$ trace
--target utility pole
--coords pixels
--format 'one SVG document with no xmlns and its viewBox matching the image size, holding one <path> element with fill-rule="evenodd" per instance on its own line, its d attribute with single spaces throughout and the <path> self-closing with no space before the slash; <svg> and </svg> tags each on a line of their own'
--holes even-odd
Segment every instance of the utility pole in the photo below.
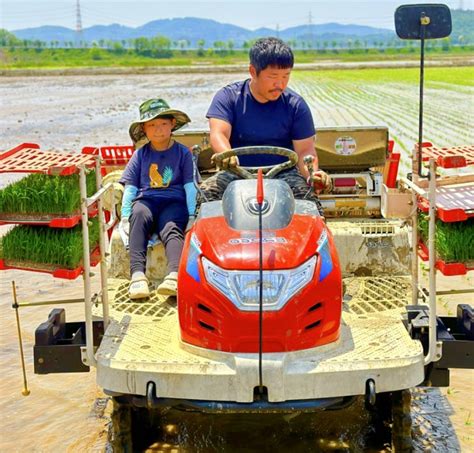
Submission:
<svg viewBox="0 0 474 453">
<path fill-rule="evenodd" d="M 313 36 L 313 28 L 312 17 L 312 13 L 313 12 L 309 11 L 308 15 L 308 19 L 309 37 L 309 48 L 312 49 L 313 49 L 314 45 Z"/>
<path fill-rule="evenodd" d="M 80 6 L 80 0 L 76 0 L 76 34 L 75 39 L 76 43 L 76 47 L 79 47 L 82 39 L 82 24 Z"/>
<path fill-rule="evenodd" d="M 279 38 L 279 35 L 280 27 L 278 23 L 276 25 L 276 37 Z"/>
</svg>

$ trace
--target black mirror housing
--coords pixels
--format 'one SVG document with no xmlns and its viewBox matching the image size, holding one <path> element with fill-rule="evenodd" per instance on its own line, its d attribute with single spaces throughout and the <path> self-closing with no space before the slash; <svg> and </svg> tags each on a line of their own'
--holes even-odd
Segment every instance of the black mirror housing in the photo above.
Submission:
<svg viewBox="0 0 474 453">
<path fill-rule="evenodd" d="M 430 39 L 443 38 L 449 36 L 452 30 L 451 12 L 448 6 L 443 4 L 415 4 L 411 5 L 402 5 L 397 8 L 395 12 L 395 26 L 396 32 L 399 38 L 404 39 L 418 40 L 422 39 L 422 22 L 424 22 L 424 39 Z"/>
</svg>

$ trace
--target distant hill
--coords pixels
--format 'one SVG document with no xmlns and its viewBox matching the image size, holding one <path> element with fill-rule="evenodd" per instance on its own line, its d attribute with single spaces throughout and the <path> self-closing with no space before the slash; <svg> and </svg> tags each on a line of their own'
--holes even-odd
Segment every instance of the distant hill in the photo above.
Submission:
<svg viewBox="0 0 474 453">
<path fill-rule="evenodd" d="M 186 41 L 186 47 L 197 47 L 199 39 L 205 41 L 204 47 L 212 47 L 216 41 L 233 41 L 235 47 L 240 47 L 246 42 L 265 36 L 278 36 L 287 41 L 293 41 L 295 46 L 316 46 L 326 43 L 346 45 L 349 41 L 367 43 L 382 42 L 386 43 L 397 39 L 393 30 L 357 25 L 344 25 L 336 23 L 331 23 L 315 25 L 303 25 L 278 31 L 267 28 L 263 28 L 252 31 L 235 25 L 222 23 L 208 19 L 186 17 L 179 18 L 154 20 L 136 28 L 129 27 L 117 24 L 92 26 L 83 30 L 81 39 L 90 43 L 94 41 L 125 41 L 142 37 L 150 38 L 159 35 L 164 36 L 173 42 Z M 76 38 L 75 31 L 69 28 L 53 26 L 43 26 L 35 28 L 31 28 L 11 31 L 19 39 L 37 40 L 62 43 L 73 42 Z M 452 10 L 453 28 L 452 41 L 462 43 L 474 43 L 474 11 Z"/>
<path fill-rule="evenodd" d="M 474 11 L 471 10 L 467 11 L 455 10 L 451 11 L 452 15 L 452 32 L 451 39 L 455 42 L 462 43 L 474 43 Z"/>
<path fill-rule="evenodd" d="M 333 23 L 318 25 L 304 25 L 278 31 L 267 28 L 263 28 L 252 31 L 235 25 L 221 23 L 213 20 L 196 18 L 176 18 L 155 20 L 136 28 L 127 27 L 117 24 L 92 26 L 83 30 L 81 39 L 89 42 L 103 40 L 109 40 L 120 41 L 142 37 L 150 38 L 159 34 L 166 37 L 172 41 L 187 41 L 191 47 L 196 47 L 198 40 L 205 40 L 205 47 L 212 47 L 214 42 L 233 40 L 236 47 L 242 46 L 245 41 L 250 41 L 263 36 L 278 35 L 285 40 L 305 41 L 335 38 L 339 40 L 376 35 L 387 40 L 395 38 L 393 31 L 389 30 L 356 25 L 344 25 Z M 17 38 L 31 40 L 68 42 L 76 40 L 75 31 L 64 27 L 43 26 L 41 27 L 16 30 L 11 31 Z"/>
</svg>

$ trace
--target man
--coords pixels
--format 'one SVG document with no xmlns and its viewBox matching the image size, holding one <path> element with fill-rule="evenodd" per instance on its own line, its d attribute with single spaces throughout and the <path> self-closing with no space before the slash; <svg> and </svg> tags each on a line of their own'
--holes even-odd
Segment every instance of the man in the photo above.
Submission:
<svg viewBox="0 0 474 453">
<path fill-rule="evenodd" d="M 310 109 L 302 97 L 287 87 L 294 62 L 293 52 L 282 40 L 275 38 L 261 38 L 250 48 L 250 79 L 230 84 L 218 91 L 214 97 L 206 115 L 209 119 L 211 147 L 216 154 L 233 148 L 262 145 L 282 147 L 292 149 L 298 154 L 299 159 L 297 167 L 281 172 L 275 177 L 286 181 L 292 189 L 295 197 L 300 199 L 305 197 L 316 202 L 321 213 L 322 209 L 316 195 L 312 192 L 308 194 L 310 183 L 317 192 L 330 186 L 330 179 L 326 173 L 318 170 L 318 161 L 314 146 L 315 129 Z M 235 174 L 224 171 L 218 173 L 203 183 L 202 190 L 208 200 L 220 199 L 229 182 L 240 178 Z M 274 165 L 283 162 L 286 158 L 274 155 L 254 155 L 240 157 L 240 163 L 235 156 L 224 160 L 222 166 L 224 170 L 240 165 L 251 167 Z M 314 157 L 314 173 L 310 179 L 302 158 L 308 154 Z"/>
</svg>

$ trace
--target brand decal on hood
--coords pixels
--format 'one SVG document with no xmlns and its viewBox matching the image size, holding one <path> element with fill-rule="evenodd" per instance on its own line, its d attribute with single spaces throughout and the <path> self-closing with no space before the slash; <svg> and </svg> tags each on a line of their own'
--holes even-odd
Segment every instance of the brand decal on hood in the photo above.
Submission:
<svg viewBox="0 0 474 453">
<path fill-rule="evenodd" d="M 233 245 L 248 244 L 254 244 L 259 242 L 259 238 L 257 237 L 243 237 L 239 238 L 233 238 L 229 240 L 229 243 Z M 287 240 L 283 237 L 263 237 L 262 240 L 263 243 L 287 243 Z"/>
<path fill-rule="evenodd" d="M 258 215 L 259 213 L 260 207 L 256 197 L 255 199 L 255 197 L 248 200 L 247 205 L 249 211 L 253 214 Z M 262 214 L 264 214 L 268 212 L 270 208 L 270 204 L 268 200 L 264 198 L 261 207 Z"/>
</svg>

